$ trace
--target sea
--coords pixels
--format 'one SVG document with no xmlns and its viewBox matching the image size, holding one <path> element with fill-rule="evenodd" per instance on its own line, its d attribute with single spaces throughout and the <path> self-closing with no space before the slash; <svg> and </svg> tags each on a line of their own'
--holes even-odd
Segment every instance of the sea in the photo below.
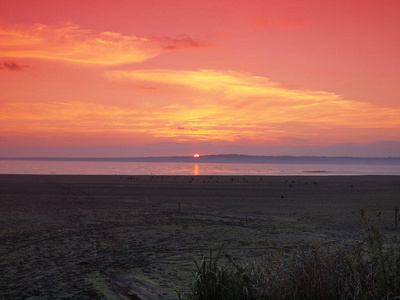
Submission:
<svg viewBox="0 0 400 300">
<path fill-rule="evenodd" d="M 348 175 L 400 175 L 400 165 L 372 165 L 331 164 L 327 165 L 321 164 L 299 164 L 231 163 L 188 163 L 166 162 L 129 162 L 107 161 L 70 161 L 28 160 L 0 160 L 0 174 L 35 174 L 58 175 L 259 175 L 282 176 L 286 175 L 307 176 Z"/>
</svg>

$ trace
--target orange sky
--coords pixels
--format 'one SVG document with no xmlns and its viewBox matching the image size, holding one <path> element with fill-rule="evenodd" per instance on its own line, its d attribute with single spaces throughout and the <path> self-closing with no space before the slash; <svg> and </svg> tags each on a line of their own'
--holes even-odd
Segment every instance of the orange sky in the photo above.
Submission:
<svg viewBox="0 0 400 300">
<path fill-rule="evenodd" d="M 400 2 L 396 0 L 333 1 L 329 0 L 247 1 L 140 1 L 130 0 L 108 1 L 20 0 L 2 2 L 0 16 L 0 156 L 144 156 L 234 153 L 264 155 L 400 156 Z"/>
</svg>

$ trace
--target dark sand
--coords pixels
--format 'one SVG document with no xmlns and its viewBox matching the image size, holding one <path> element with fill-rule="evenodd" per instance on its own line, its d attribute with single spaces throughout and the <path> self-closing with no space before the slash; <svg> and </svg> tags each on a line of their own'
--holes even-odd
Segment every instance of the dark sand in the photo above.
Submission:
<svg viewBox="0 0 400 300">
<path fill-rule="evenodd" d="M 400 231 L 394 230 L 394 206 L 400 206 L 400 176 L 303 176 L 299 177 L 221 176 L 64 176 L 0 175 L 0 299 L 30 298 L 35 299 L 72 299 L 119 299 L 113 291 L 125 296 L 133 291 L 147 299 L 172 299 L 174 286 L 186 291 L 190 285 L 194 268 L 193 259 L 200 259 L 200 250 L 216 249 L 221 246 L 236 259 L 250 262 L 259 259 L 268 251 L 284 250 L 288 252 L 316 241 L 335 245 L 355 241 L 362 229 L 359 210 L 363 208 L 372 220 L 378 212 L 382 213 L 382 227 L 387 235 L 397 235 Z"/>
</svg>

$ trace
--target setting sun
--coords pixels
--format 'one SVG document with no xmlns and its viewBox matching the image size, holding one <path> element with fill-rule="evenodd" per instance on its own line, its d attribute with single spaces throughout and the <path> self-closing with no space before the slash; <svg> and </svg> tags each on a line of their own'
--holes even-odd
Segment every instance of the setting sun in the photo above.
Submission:
<svg viewBox="0 0 400 300">
<path fill-rule="evenodd" d="M 194 154 L 193 157 L 195 158 L 199 158 L 201 156 L 198 154 Z"/>
</svg>

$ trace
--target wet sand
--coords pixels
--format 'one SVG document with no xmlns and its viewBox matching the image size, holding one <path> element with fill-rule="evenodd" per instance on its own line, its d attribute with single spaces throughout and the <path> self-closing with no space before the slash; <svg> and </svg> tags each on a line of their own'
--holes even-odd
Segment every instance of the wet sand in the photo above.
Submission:
<svg viewBox="0 0 400 300">
<path fill-rule="evenodd" d="M 190 286 L 194 266 L 193 259 L 200 259 L 200 252 L 222 247 L 237 260 L 250 261 L 260 259 L 267 251 L 290 250 L 318 241 L 331 245 L 340 245 L 357 239 L 361 230 L 360 209 L 364 209 L 369 218 L 374 219 L 379 211 L 382 216 L 382 228 L 389 235 L 399 235 L 394 228 L 394 208 L 400 205 L 400 176 L 133 176 L 0 175 L 0 299 L 30 298 L 121 299 L 117 296 L 142 285 L 142 297 L 158 299 L 174 299 L 174 287 L 184 290 Z"/>
</svg>

